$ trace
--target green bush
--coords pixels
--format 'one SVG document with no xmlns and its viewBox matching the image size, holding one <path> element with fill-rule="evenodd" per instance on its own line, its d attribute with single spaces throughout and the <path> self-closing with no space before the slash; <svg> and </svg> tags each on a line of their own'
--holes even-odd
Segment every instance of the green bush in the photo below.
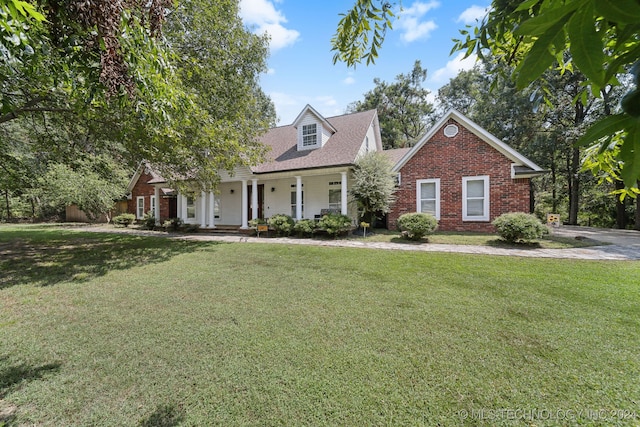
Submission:
<svg viewBox="0 0 640 427">
<path fill-rule="evenodd" d="M 317 227 L 317 223 L 313 220 L 309 219 L 302 219 L 295 224 L 294 227 L 295 232 L 301 237 L 311 237 L 315 232 Z"/>
<path fill-rule="evenodd" d="M 115 225 L 121 225 L 125 227 L 127 227 L 135 221 L 135 215 L 130 213 L 123 213 L 113 218 L 112 220 Z"/>
<path fill-rule="evenodd" d="M 181 230 L 188 233 L 194 233 L 198 232 L 200 228 L 200 224 L 182 224 L 180 227 Z"/>
<path fill-rule="evenodd" d="M 335 237 L 348 233 L 352 227 L 352 220 L 349 216 L 337 213 L 329 213 L 331 214 L 324 215 L 318 223 L 318 229 L 324 230 L 329 236 Z"/>
<path fill-rule="evenodd" d="M 516 213 L 510 213 L 502 214 L 491 223 L 495 226 L 501 238 L 511 243 L 528 241 L 538 239 L 542 237 L 548 233 L 548 230 L 535 215 L 518 212 Z"/>
<path fill-rule="evenodd" d="M 253 228 L 257 228 L 258 225 L 262 225 L 267 224 L 267 221 L 265 219 L 261 218 L 258 218 L 250 220 L 248 222 L 249 227 Z"/>
<path fill-rule="evenodd" d="M 152 230 L 155 228 L 156 222 L 155 216 L 152 211 L 148 211 L 144 216 L 142 220 L 143 227 L 146 229 Z"/>
<path fill-rule="evenodd" d="M 294 228 L 295 223 L 292 217 L 288 215 L 284 214 L 277 214 L 268 219 L 268 225 L 275 230 L 278 236 L 289 236 L 292 232 Z"/>
<path fill-rule="evenodd" d="M 436 219 L 433 215 L 425 213 L 416 213 L 409 213 L 401 215 L 398 220 L 398 227 L 402 233 L 403 237 L 409 240 L 419 240 L 428 235 L 432 234 L 437 229 L 438 223 Z"/>
<path fill-rule="evenodd" d="M 183 223 L 182 219 L 175 217 L 177 218 L 173 218 L 165 220 L 162 226 L 166 231 L 172 230 L 173 231 L 178 231 L 183 224 Z"/>
</svg>

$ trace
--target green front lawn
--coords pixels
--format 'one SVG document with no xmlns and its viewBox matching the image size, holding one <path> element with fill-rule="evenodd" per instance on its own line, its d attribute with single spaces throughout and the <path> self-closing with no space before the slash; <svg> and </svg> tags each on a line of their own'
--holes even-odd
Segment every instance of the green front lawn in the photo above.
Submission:
<svg viewBox="0 0 640 427">
<path fill-rule="evenodd" d="M 638 425 L 640 421 L 640 263 L 535 259 L 288 245 L 196 243 L 164 238 L 88 233 L 55 228 L 0 226 L 0 424 L 17 425 L 424 425 Z"/>
</svg>

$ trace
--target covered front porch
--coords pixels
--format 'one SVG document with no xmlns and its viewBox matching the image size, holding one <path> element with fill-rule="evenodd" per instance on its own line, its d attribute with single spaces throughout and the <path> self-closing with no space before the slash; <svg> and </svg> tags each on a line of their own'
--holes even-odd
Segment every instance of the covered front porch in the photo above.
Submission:
<svg viewBox="0 0 640 427">
<path fill-rule="evenodd" d="M 357 214 L 356 206 L 348 201 L 350 168 L 337 168 L 262 174 L 238 174 L 233 177 L 225 175 L 216 191 L 205 191 L 177 193 L 177 215 L 187 224 L 196 224 L 202 229 L 215 229 L 219 227 L 236 227 L 240 229 L 248 229 L 250 219 L 267 219 L 276 214 L 287 214 L 297 220 L 304 219 L 317 219 L 326 211 L 338 212 L 355 218 Z"/>
</svg>

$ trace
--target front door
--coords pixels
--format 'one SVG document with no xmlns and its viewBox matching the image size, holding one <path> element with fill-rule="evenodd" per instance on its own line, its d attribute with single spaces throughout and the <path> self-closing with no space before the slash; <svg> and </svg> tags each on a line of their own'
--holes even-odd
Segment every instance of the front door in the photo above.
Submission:
<svg viewBox="0 0 640 427">
<path fill-rule="evenodd" d="M 257 188 L 258 194 L 257 218 L 264 218 L 263 208 L 264 202 L 264 184 L 258 184 Z M 251 219 L 253 218 L 252 213 L 253 215 L 252 197 L 253 187 L 251 184 L 248 188 L 248 218 Z"/>
</svg>

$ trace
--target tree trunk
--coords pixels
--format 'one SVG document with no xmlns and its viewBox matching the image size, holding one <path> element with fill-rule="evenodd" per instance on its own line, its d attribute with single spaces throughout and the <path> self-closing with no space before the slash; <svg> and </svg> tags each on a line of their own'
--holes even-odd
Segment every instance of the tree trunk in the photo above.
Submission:
<svg viewBox="0 0 640 427">
<path fill-rule="evenodd" d="M 11 218 L 10 204 L 9 193 L 9 189 L 5 190 L 5 197 L 7 216 L 7 220 L 8 222 Z"/>
<path fill-rule="evenodd" d="M 569 178 L 569 225 L 577 225 L 578 221 L 579 185 L 579 178 L 578 174 L 580 163 L 580 153 L 578 148 L 573 148 L 572 153 L 569 170 L 570 177 Z"/>
<path fill-rule="evenodd" d="M 640 230 L 640 195 L 636 195 L 636 201 L 635 222 L 635 227 L 634 225 L 635 230 Z M 639 189 L 640 187 L 640 181 L 637 181 L 637 185 Z"/>
<path fill-rule="evenodd" d="M 625 205 L 626 205 L 625 201 L 621 200 L 619 196 L 616 193 L 616 227 L 619 229 L 625 229 L 627 224 L 626 215 Z M 621 190 L 625 188 L 623 181 L 618 180 L 614 182 L 616 190 Z"/>
<path fill-rule="evenodd" d="M 557 179 L 556 168 L 555 155 L 551 163 L 551 168 L 552 190 L 552 213 L 556 214 L 557 213 L 557 187 L 556 189 L 557 183 Z"/>
</svg>

